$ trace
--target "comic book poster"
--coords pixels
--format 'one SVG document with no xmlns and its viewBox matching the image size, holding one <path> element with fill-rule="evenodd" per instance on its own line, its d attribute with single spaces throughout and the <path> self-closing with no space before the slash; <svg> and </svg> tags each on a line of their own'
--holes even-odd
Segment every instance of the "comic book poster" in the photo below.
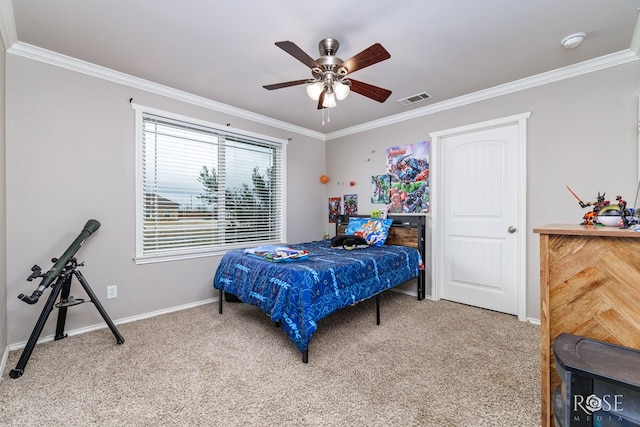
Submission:
<svg viewBox="0 0 640 427">
<path fill-rule="evenodd" d="M 390 194 L 390 175 L 379 175 L 375 176 L 372 176 L 371 183 L 371 203 L 376 204 L 389 204 L 390 200 L 389 198 Z"/>
<path fill-rule="evenodd" d="M 428 140 L 420 143 L 398 146 L 394 146 L 387 149 L 387 172 L 391 178 L 388 209 L 388 213 L 425 213 L 429 211 L 429 154 L 430 144 Z"/>
<path fill-rule="evenodd" d="M 358 194 L 346 194 L 343 196 L 344 202 L 344 214 L 348 216 L 356 215 L 358 212 Z"/>
<path fill-rule="evenodd" d="M 341 198 L 339 197 L 332 197 L 328 199 L 329 222 L 331 223 L 335 223 L 337 222 L 337 218 L 341 213 Z"/>
</svg>

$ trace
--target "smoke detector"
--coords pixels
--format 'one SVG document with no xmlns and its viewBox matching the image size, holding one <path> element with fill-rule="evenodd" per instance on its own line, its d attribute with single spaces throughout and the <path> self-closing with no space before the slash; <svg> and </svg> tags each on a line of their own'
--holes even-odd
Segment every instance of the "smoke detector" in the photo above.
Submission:
<svg viewBox="0 0 640 427">
<path fill-rule="evenodd" d="M 574 33 L 569 35 L 563 39 L 562 38 L 561 44 L 567 49 L 572 49 L 578 47 L 583 41 L 586 35 L 586 33 L 582 32 L 577 32 L 579 33 Z"/>
</svg>

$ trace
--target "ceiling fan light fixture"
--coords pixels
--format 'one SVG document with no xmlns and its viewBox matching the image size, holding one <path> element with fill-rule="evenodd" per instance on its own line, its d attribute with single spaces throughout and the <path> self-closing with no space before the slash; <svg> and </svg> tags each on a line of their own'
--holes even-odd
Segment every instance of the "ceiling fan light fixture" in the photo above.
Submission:
<svg viewBox="0 0 640 427">
<path fill-rule="evenodd" d="M 316 59 L 311 58 L 307 53 L 294 43 L 290 41 L 279 41 L 274 44 L 311 69 L 312 78 L 295 80 L 262 86 L 268 90 L 272 90 L 305 84 L 307 93 L 312 100 L 316 101 L 317 109 L 323 111 L 323 125 L 324 123 L 324 109 L 335 108 L 337 100 L 341 101 L 345 99 L 351 91 L 381 103 L 386 101 L 391 94 L 389 90 L 366 83 L 348 78 L 351 73 L 389 59 L 390 55 L 380 43 L 375 43 L 364 50 L 345 61 L 336 56 L 339 45 L 337 39 L 325 38 L 319 43 L 320 57 Z M 329 111 L 327 110 L 327 123 Z"/>
<path fill-rule="evenodd" d="M 347 85 L 337 80 L 334 84 L 333 89 L 336 99 L 341 101 L 345 99 L 348 95 L 350 92 L 350 87 Z"/>
<path fill-rule="evenodd" d="M 326 92 L 324 98 L 322 106 L 325 108 L 332 108 L 336 106 L 336 101 L 335 96 L 333 92 L 332 93 Z"/>
<path fill-rule="evenodd" d="M 317 101 L 319 100 L 321 94 L 324 89 L 324 84 L 321 82 L 315 82 L 315 83 L 308 84 L 306 89 L 308 95 L 312 100 Z"/>
</svg>

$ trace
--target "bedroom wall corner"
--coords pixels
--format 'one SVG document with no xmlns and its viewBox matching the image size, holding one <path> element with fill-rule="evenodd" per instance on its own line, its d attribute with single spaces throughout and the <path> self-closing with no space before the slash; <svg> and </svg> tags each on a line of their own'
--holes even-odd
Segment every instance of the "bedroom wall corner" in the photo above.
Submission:
<svg viewBox="0 0 640 427">
<path fill-rule="evenodd" d="M 287 215 L 286 219 L 287 229 L 286 241 L 290 243 L 297 243 L 318 240 L 322 239 L 327 216 L 326 211 L 325 187 L 318 178 L 325 173 L 326 166 L 325 159 L 326 145 L 325 141 L 299 137 L 293 137 L 287 147 L 287 153 L 289 160 L 287 164 Z"/>
<path fill-rule="evenodd" d="M 368 214 L 375 210 L 386 209 L 386 205 L 371 202 L 372 176 L 386 174 L 387 156 L 387 149 L 394 145 L 411 144 L 427 140 L 428 133 L 422 134 L 418 131 L 414 133 L 401 134 L 401 138 L 385 135 L 385 127 L 374 130 L 327 141 L 327 173 L 332 180 L 326 185 L 327 198 L 338 197 L 343 199 L 345 194 L 356 194 L 358 198 L 358 214 Z M 426 218 L 425 240 L 426 246 L 426 257 L 423 261 L 425 265 L 426 293 L 428 299 L 431 295 L 431 214 L 424 214 Z M 413 281 L 397 287 L 398 291 L 412 295 L 417 295 L 416 287 Z M 335 231 L 335 224 L 329 224 L 327 215 L 325 222 L 332 237 Z M 328 212 L 326 205 L 324 210 Z"/>
<path fill-rule="evenodd" d="M 7 257 L 6 236 L 7 232 L 6 209 L 6 99 L 6 50 L 4 44 L 4 40 L 0 37 L 2 43 L 0 46 L 0 184 L 0 243 L 0 271 L 3 272 L 0 276 L 0 372 L 3 372 L 4 365 L 6 361 L 8 351 L 7 302 Z"/>
</svg>

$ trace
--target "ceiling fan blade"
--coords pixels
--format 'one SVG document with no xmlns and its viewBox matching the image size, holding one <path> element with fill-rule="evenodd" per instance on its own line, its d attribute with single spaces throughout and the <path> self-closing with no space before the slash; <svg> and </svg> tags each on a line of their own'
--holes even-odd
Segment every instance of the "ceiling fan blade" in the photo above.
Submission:
<svg viewBox="0 0 640 427">
<path fill-rule="evenodd" d="M 316 61 L 312 58 L 299 47 L 294 43 L 290 41 L 281 41 L 274 44 L 279 47 L 286 52 L 310 68 L 320 67 L 319 66 Z"/>
<path fill-rule="evenodd" d="M 302 79 L 304 80 L 299 80 L 284 82 L 276 84 L 264 85 L 263 87 L 268 90 L 271 90 L 283 88 L 307 83 L 309 79 Z"/>
<path fill-rule="evenodd" d="M 381 103 L 385 102 L 392 92 L 389 90 L 382 88 L 366 83 L 358 81 L 353 79 L 349 79 L 351 82 L 351 91 L 352 91 Z"/>
<path fill-rule="evenodd" d="M 319 98 L 318 101 L 317 109 L 320 109 L 327 108 L 323 106 L 323 105 L 325 93 L 324 89 L 321 93 Z"/>
<path fill-rule="evenodd" d="M 376 43 L 342 63 L 343 66 L 347 68 L 349 74 L 358 70 L 372 65 L 390 58 L 389 52 L 379 43 Z"/>
</svg>

